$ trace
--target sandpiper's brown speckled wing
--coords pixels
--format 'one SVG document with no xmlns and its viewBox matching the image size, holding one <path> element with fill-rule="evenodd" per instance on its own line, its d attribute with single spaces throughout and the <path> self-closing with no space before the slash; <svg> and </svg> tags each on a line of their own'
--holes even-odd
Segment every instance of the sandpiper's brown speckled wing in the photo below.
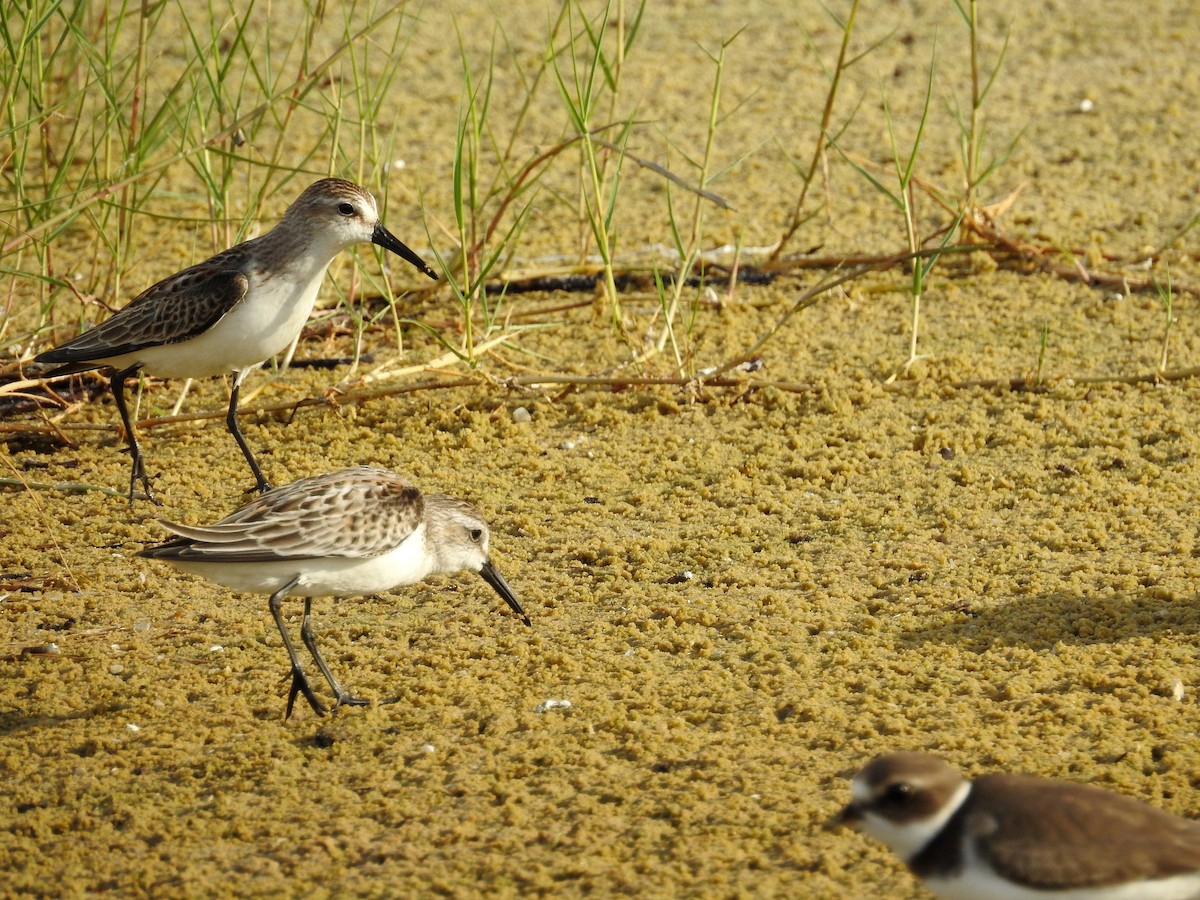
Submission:
<svg viewBox="0 0 1200 900">
<path fill-rule="evenodd" d="M 424 518 L 424 500 L 418 489 L 394 473 L 384 469 L 362 466 L 305 478 L 263 494 L 224 519 L 210 526 L 191 526 L 160 522 L 179 537 L 140 552 L 139 556 L 176 561 L 249 562 L 327 557 L 370 558 L 394 549 L 417 528 Z"/>
<path fill-rule="evenodd" d="M 64 363 L 68 369 L 89 368 L 84 364 L 118 356 L 148 347 L 176 343 L 206 332 L 247 295 L 249 283 L 245 274 L 231 267 L 221 254 L 153 285 L 108 319 L 73 339 L 36 357 L 39 363 Z"/>
<path fill-rule="evenodd" d="M 996 774 L 974 779 L 965 825 L 978 838 L 981 853 L 998 873 L 1021 884 L 1046 891 L 1075 887 L 1098 887 L 1138 878 L 1163 878 L 1200 870 L 1200 823 L 1177 817 L 1137 800 L 1085 784 L 1054 782 L 1025 776 Z M 1032 814 L 1040 824 L 1035 835 L 1025 826 Z M 990 804 L 989 795 L 1003 795 L 1004 804 Z M 1011 819 L 994 811 L 998 809 L 1015 810 Z M 978 809 L 986 804 L 988 812 Z"/>
</svg>

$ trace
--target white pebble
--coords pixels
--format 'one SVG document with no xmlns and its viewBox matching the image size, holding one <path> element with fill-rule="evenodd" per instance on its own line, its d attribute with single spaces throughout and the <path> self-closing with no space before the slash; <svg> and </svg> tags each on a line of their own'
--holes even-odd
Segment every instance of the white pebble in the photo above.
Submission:
<svg viewBox="0 0 1200 900">
<path fill-rule="evenodd" d="M 518 407 L 513 410 L 512 415 L 513 422 L 519 424 L 524 424 L 530 422 L 532 417 L 530 411 L 524 407 Z"/>
<path fill-rule="evenodd" d="M 565 699 L 547 699 L 538 704 L 535 710 L 538 713 L 543 713 L 550 710 L 557 709 L 569 709 L 573 706 L 570 701 Z"/>
</svg>

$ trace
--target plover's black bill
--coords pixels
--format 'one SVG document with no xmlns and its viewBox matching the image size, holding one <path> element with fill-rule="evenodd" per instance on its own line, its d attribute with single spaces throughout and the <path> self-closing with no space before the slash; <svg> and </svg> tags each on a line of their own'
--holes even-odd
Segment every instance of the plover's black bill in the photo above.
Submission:
<svg viewBox="0 0 1200 900">
<path fill-rule="evenodd" d="M 371 238 L 372 243 L 394 253 L 409 262 L 432 279 L 438 280 L 439 276 L 421 257 L 409 248 L 395 236 L 381 223 L 376 223 Z"/>
<path fill-rule="evenodd" d="M 480 574 L 485 581 L 495 589 L 498 594 L 502 597 L 512 610 L 522 617 L 525 624 L 531 627 L 531 621 L 507 583 L 491 562 L 487 560 L 480 570 Z"/>
</svg>

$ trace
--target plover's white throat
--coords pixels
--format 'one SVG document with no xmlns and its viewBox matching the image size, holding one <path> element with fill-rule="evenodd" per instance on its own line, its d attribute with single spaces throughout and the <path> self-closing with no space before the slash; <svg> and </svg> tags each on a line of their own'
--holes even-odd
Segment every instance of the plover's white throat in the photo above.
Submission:
<svg viewBox="0 0 1200 900">
<path fill-rule="evenodd" d="M 252 470 L 260 492 L 270 488 L 237 424 L 239 388 L 247 373 L 287 348 L 299 333 L 311 313 L 324 274 L 337 253 L 357 243 L 372 242 L 402 257 L 436 281 L 437 273 L 382 225 L 373 194 L 352 182 L 328 177 L 308 186 L 269 233 L 240 244 L 153 285 L 104 322 L 60 346 L 36 356 L 35 363 L 60 364 L 49 376 L 103 368 L 112 369 L 111 389 L 125 429 L 132 460 L 130 500 L 139 479 L 149 499 L 155 500 L 124 394 L 125 381 L 139 371 L 158 377 L 203 377 L 232 372 L 234 377 L 226 423 Z"/>
<path fill-rule="evenodd" d="M 1183 900 L 1200 897 L 1200 823 L 1174 816 L 1135 799 L 1086 784 L 1021 775 L 991 774 L 969 780 L 934 755 L 901 751 L 875 758 L 852 780 L 852 799 L 836 820 L 857 826 L 898 853 L 926 886 L 939 897 L 969 900 Z"/>
<path fill-rule="evenodd" d="M 530 622 L 515 595 L 489 559 L 489 528 L 471 503 L 441 494 L 424 495 L 401 476 L 384 469 L 364 466 L 315 475 L 266 492 L 212 526 L 195 526 L 161 523 L 178 537 L 140 552 L 140 556 L 163 560 L 240 592 L 270 593 L 269 606 L 290 657 L 293 679 L 286 712 L 290 716 L 296 695 L 301 692 L 318 715 L 326 711 L 308 682 L 282 616 L 281 603 L 289 594 L 306 598 L 301 637 L 335 696 L 337 705 L 366 703 L 346 693 L 331 673 L 317 648 L 310 618 L 312 597 L 372 594 L 420 581 L 431 574 L 468 570 L 479 573 L 529 626 Z"/>
</svg>

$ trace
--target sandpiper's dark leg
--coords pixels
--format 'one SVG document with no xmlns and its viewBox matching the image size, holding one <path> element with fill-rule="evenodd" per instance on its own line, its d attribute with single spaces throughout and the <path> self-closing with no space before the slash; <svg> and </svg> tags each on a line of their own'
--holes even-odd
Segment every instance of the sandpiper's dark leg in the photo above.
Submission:
<svg viewBox="0 0 1200 900">
<path fill-rule="evenodd" d="M 324 715 L 327 711 L 309 684 L 292 641 L 289 635 L 281 613 L 281 602 L 300 580 L 298 575 L 270 596 L 269 608 L 280 632 L 291 663 L 292 675 L 292 684 L 289 696 L 285 718 L 289 718 L 292 712 L 295 699 L 298 694 L 302 694 L 315 712 L 319 715 Z"/>
<path fill-rule="evenodd" d="M 134 426 L 131 420 L 126 402 L 124 390 L 125 381 L 139 370 L 140 364 L 114 372 L 110 380 L 110 387 L 121 418 L 132 460 L 129 495 L 130 504 L 133 503 L 136 484 L 140 479 L 147 498 L 157 505 L 161 505 L 154 493 L 145 470 L 143 456 Z"/>
<path fill-rule="evenodd" d="M 271 489 L 271 485 L 264 476 L 253 454 L 238 425 L 237 416 L 239 397 L 241 383 L 250 370 L 236 371 L 226 421 L 228 429 L 233 436 L 249 465 L 256 480 L 256 487 L 260 493 L 264 493 Z"/>
<path fill-rule="evenodd" d="M 319 669 L 326 679 L 337 699 L 335 707 L 345 705 L 359 706 L 368 705 L 370 701 L 354 697 L 345 691 L 333 676 L 317 647 L 310 617 L 312 597 L 306 597 L 305 602 L 305 608 L 301 631 L 303 642 L 311 654 Z M 297 689 L 293 685 L 293 692 Z"/>
</svg>

